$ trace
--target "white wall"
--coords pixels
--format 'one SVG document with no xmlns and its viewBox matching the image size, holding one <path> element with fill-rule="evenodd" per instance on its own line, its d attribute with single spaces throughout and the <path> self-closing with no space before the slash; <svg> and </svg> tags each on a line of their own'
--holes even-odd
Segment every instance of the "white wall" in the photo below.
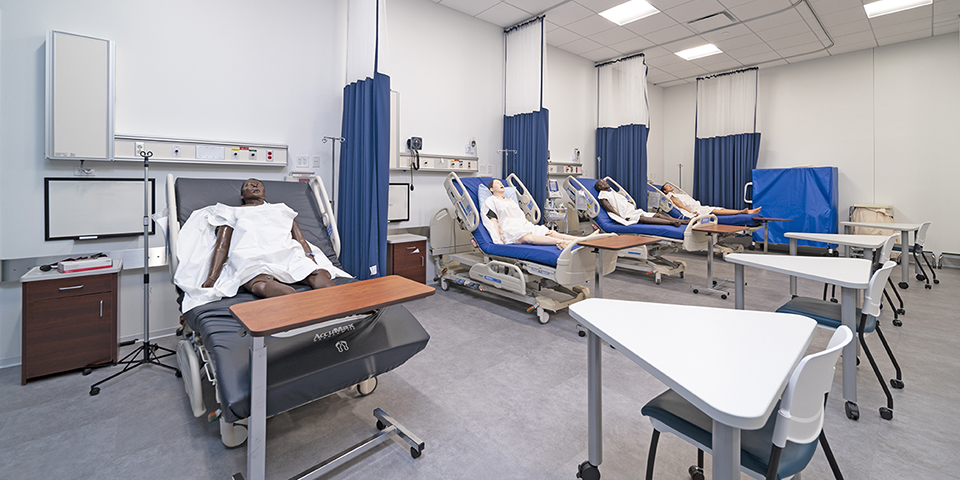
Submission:
<svg viewBox="0 0 960 480">
<path fill-rule="evenodd" d="M 0 0 L 0 165 L 0 219 L 0 258 L 9 259 L 80 254 L 139 248 L 139 239 L 85 242 L 43 241 L 43 177 L 72 175 L 76 162 L 52 162 L 44 159 L 44 46 L 46 31 L 53 29 L 115 40 L 117 56 L 116 127 L 117 133 L 288 144 L 292 155 L 321 155 L 320 173 L 329 177 L 330 148 L 320 143 L 323 135 L 339 135 L 340 128 L 346 7 L 342 0 L 286 0 L 254 2 L 172 0 L 161 2 L 120 2 L 101 0 L 48 0 L 40 1 Z M 0 283 L 0 366 L 18 363 L 20 353 L 20 288 L 17 282 Z M 162 190 L 165 175 L 281 179 L 287 170 L 272 168 L 164 165 L 154 162 L 149 173 L 157 179 L 159 208 L 165 205 Z M 165 332 L 179 324 L 174 292 L 165 269 L 156 269 L 152 276 L 151 330 Z M 125 271 L 121 276 L 121 338 L 142 334 L 142 278 L 139 271 Z M 142 177 L 143 169 L 136 164 L 92 163 L 99 177 Z M 156 234 L 151 240 L 152 247 L 163 243 Z"/>
<path fill-rule="evenodd" d="M 584 168 L 584 176 L 594 177 L 596 168 L 596 160 L 595 148 L 597 117 L 597 74 L 594 62 L 553 47 L 547 46 L 547 86 L 544 102 L 545 107 L 550 110 L 549 139 L 550 161 L 559 162 L 571 162 L 574 149 L 579 149 L 581 162 Z M 567 177 L 560 175 L 550 177 L 560 181 Z"/>
<path fill-rule="evenodd" d="M 955 141 L 960 127 L 960 51 L 956 33 L 760 70 L 761 144 L 758 168 L 780 168 L 801 165 L 838 166 L 840 174 L 839 218 L 846 218 L 849 205 L 856 203 L 890 204 L 895 206 L 895 220 L 903 222 L 933 221 L 926 250 L 960 252 L 960 225 L 945 220 L 932 205 L 951 205 L 960 169 Z M 665 118 L 667 122 L 664 167 L 669 181 L 677 163 L 684 163 L 684 185 L 692 185 L 696 92 L 695 84 L 666 88 Z"/>
</svg>

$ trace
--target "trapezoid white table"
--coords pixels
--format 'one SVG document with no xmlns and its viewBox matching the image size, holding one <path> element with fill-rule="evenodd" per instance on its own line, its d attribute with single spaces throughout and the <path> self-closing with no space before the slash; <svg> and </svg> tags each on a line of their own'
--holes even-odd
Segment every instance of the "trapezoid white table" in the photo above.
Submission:
<svg viewBox="0 0 960 480">
<path fill-rule="evenodd" d="M 849 228 L 858 226 L 872 228 L 884 229 L 898 231 L 901 233 L 901 247 L 902 251 L 899 259 L 901 268 L 901 281 L 898 285 L 901 289 L 906 289 L 910 286 L 908 282 L 909 276 L 909 260 L 908 256 L 909 246 L 909 233 L 918 231 L 922 224 L 918 223 L 892 223 L 870 222 L 839 222 L 847 231 Z"/>
</svg>

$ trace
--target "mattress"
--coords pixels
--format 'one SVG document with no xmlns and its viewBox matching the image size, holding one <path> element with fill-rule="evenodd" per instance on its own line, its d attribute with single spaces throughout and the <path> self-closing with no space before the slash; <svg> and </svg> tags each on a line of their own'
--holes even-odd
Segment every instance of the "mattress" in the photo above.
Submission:
<svg viewBox="0 0 960 480">
<path fill-rule="evenodd" d="M 599 208 L 599 212 L 594 220 L 600 229 L 608 233 L 644 235 L 663 237 L 672 239 L 683 240 L 684 236 L 685 226 L 679 227 L 664 225 L 645 224 L 623 225 L 613 220 L 603 208 Z M 597 180 L 588 178 L 580 178 L 576 179 L 589 191 L 587 192 L 596 198 L 597 191 L 593 188 Z"/>
<path fill-rule="evenodd" d="M 727 225 L 738 225 L 757 226 L 761 224 L 755 219 L 762 218 L 763 216 L 759 214 L 745 214 L 727 215 L 716 215 L 718 220 L 718 224 Z M 683 216 L 680 210 L 675 206 L 667 213 L 674 218 L 688 218 Z M 658 190 L 648 184 L 648 190 Z"/>
</svg>

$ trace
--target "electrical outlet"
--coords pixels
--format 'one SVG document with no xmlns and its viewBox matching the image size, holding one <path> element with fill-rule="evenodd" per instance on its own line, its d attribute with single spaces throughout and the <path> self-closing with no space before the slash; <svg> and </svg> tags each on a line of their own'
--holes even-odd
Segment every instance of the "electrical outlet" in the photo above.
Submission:
<svg viewBox="0 0 960 480">
<path fill-rule="evenodd" d="M 143 142 L 135 142 L 135 156 L 137 157 L 141 157 L 141 152 L 143 152 L 145 147 Z"/>
<path fill-rule="evenodd" d="M 240 158 L 240 150 L 238 149 L 232 149 L 231 154 L 231 159 L 234 160 L 239 160 Z"/>
<path fill-rule="evenodd" d="M 307 168 L 309 167 L 309 163 L 308 156 L 302 155 L 296 157 L 296 167 L 299 168 Z"/>
<path fill-rule="evenodd" d="M 320 168 L 320 156 L 316 155 L 315 155 L 313 156 L 312 157 L 312 164 L 313 168 Z"/>
<path fill-rule="evenodd" d="M 171 157 L 176 158 L 182 157 L 181 156 L 181 146 L 179 145 L 173 145 L 172 148 Z"/>
</svg>

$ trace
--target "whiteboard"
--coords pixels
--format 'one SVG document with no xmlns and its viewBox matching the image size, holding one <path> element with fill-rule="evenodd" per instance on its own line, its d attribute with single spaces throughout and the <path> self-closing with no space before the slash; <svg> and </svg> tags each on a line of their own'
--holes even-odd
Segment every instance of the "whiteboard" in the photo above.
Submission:
<svg viewBox="0 0 960 480">
<path fill-rule="evenodd" d="M 144 191 L 143 179 L 123 178 L 101 179 L 79 178 L 45 178 L 45 240 L 62 240 L 66 239 L 87 240 L 109 237 L 143 235 Z M 150 178 L 148 189 L 149 207 L 150 214 L 154 214 L 155 194 L 155 180 Z M 151 222 L 151 235 L 153 232 L 153 222 Z"/>
</svg>

